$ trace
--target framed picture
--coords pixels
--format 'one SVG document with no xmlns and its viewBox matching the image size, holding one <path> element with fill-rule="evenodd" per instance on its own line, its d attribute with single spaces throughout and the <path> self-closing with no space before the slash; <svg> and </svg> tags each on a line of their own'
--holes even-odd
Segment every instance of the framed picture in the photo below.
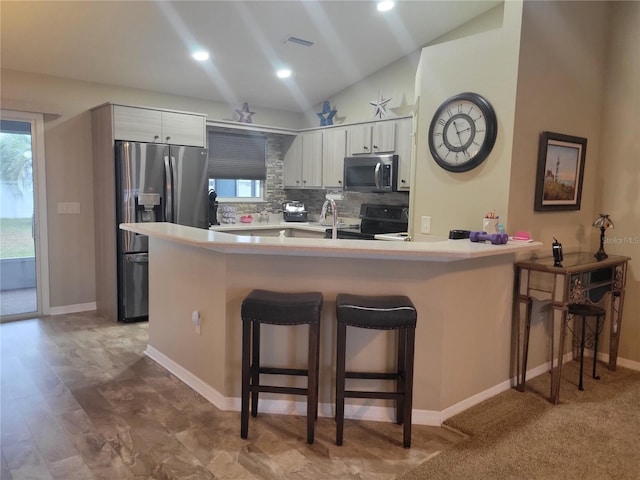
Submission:
<svg viewBox="0 0 640 480">
<path fill-rule="evenodd" d="M 586 138 L 577 137 L 545 131 L 540 136 L 534 211 L 549 211 L 580 210 L 583 177 L 587 142 Z"/>
</svg>

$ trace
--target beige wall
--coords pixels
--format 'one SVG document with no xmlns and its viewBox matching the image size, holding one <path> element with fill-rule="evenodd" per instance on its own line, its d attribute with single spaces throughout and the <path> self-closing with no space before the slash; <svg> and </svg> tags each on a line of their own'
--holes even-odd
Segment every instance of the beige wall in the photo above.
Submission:
<svg viewBox="0 0 640 480">
<path fill-rule="evenodd" d="M 640 2 L 526 2 L 510 1 L 434 42 L 431 58 L 444 69 L 443 82 L 434 70 L 417 71 L 417 85 L 424 86 L 419 115 L 419 144 L 412 206 L 415 218 L 432 214 L 434 233 L 445 233 L 452 227 L 475 228 L 485 211 L 495 209 L 507 217 L 509 230 L 526 229 L 548 246 L 554 234 L 569 248 L 597 249 L 598 235 L 589 224 L 601 209 L 611 214 L 617 228 L 607 233 L 613 243 L 605 245 L 608 252 L 632 257 L 619 356 L 640 363 L 640 173 L 637 113 L 640 109 Z M 59 105 L 63 115 L 58 119 L 45 117 L 52 307 L 94 302 L 93 201 L 89 108 L 109 100 L 207 113 L 212 119 L 232 119 L 234 107 L 196 99 L 1 70 L 2 98 Z M 470 89 L 486 95 L 499 113 L 498 141 L 493 154 L 479 167 L 464 177 L 446 174 L 427 155 L 426 130 L 433 112 L 447 95 Z M 587 158 L 581 211 L 577 212 L 534 213 L 533 206 L 539 132 L 545 130 L 588 137 Z M 373 119 L 369 101 L 377 97 L 378 90 L 393 99 L 389 109 L 393 113 L 403 99 L 409 106 L 415 102 L 414 86 L 415 60 L 408 56 L 327 100 L 338 110 L 338 120 L 348 123 Z M 300 125 L 317 126 L 318 105 L 306 115 L 258 111 L 254 117 L 255 123 L 294 128 Z M 56 215 L 55 204 L 67 201 L 80 201 L 81 215 Z M 494 53 L 465 53 L 467 48 L 474 49 L 477 41 L 496 43 Z M 469 60 L 464 69 L 451 69 L 451 58 Z M 521 40 L 518 20 L 520 7 L 523 15 Z M 466 74 L 468 68 L 481 74 L 476 78 Z M 504 8 L 504 31 L 495 28 L 502 22 Z M 514 91 L 514 69 L 518 75 Z"/>
<path fill-rule="evenodd" d="M 619 357 L 640 363 L 640 141 L 637 137 L 640 133 L 640 22 L 640 1 L 612 2 L 609 30 L 609 39 L 606 62 L 601 129 L 600 160 L 598 164 L 595 203 L 592 218 L 600 211 L 610 214 L 615 223 L 615 229 L 605 232 L 609 241 L 604 247 L 608 253 L 628 256 L 632 259 L 629 266 L 622 332 L 620 343 Z M 592 250 L 596 250 L 597 234 L 588 226 Z"/>
<path fill-rule="evenodd" d="M 414 238 L 422 238 L 415 225 L 420 225 L 420 216 L 431 216 L 431 233 L 435 235 L 447 235 L 449 230 L 454 228 L 481 229 L 482 218 L 487 211 L 495 210 L 503 220 L 507 218 L 509 206 L 509 185 L 519 50 L 522 3 L 513 1 L 504 4 L 504 16 L 502 28 L 423 48 L 416 85 L 416 90 L 420 96 L 417 129 L 417 145 L 410 205 Z M 498 133 L 495 146 L 489 158 L 478 167 L 468 172 L 454 173 L 446 171 L 438 166 L 430 156 L 428 144 L 428 130 L 433 113 L 444 100 L 456 94 L 470 91 L 479 93 L 489 100 L 497 114 L 498 122 Z"/>
<path fill-rule="evenodd" d="M 164 95 L 152 92 L 63 79 L 54 77 L 1 70 L 2 100 L 28 102 L 34 105 L 57 105 L 62 115 L 58 118 L 45 114 L 45 158 L 46 163 L 49 247 L 50 303 L 51 307 L 62 307 L 95 302 L 95 286 L 93 188 L 91 130 L 90 108 L 109 101 L 137 105 L 206 113 L 209 119 L 222 120 L 234 120 L 234 106 L 187 97 Z M 295 129 L 300 123 L 302 115 L 288 112 L 259 110 L 254 117 L 254 122 Z M 80 202 L 80 215 L 57 215 L 58 202 Z"/>
<path fill-rule="evenodd" d="M 253 288 L 274 289 L 274 277 L 279 291 L 320 291 L 324 298 L 321 325 L 320 378 L 320 400 L 325 415 L 330 415 L 335 394 L 335 296 L 341 292 L 366 295 L 403 294 L 411 298 L 417 310 L 414 392 L 414 407 L 420 416 L 442 411 L 505 382 L 510 378 L 511 337 L 510 325 L 513 255 L 447 262 L 350 259 L 328 257 L 224 254 L 152 237 L 150 243 L 150 298 L 172 298 L 170 303 L 150 302 L 149 345 L 214 389 L 218 395 L 230 399 L 240 397 L 241 345 L 241 301 Z M 372 371 L 392 369 L 396 361 L 395 333 L 352 328 L 348 333 L 347 360 L 349 369 Z M 261 359 L 264 365 L 305 368 L 308 337 L 306 327 L 285 328 L 265 325 L 261 329 Z M 199 310 L 202 319 L 201 334 L 196 334 L 190 318 L 193 310 Z M 370 382 L 355 382 L 365 388 L 390 389 L 390 382 Z M 385 405 L 383 401 L 352 401 L 348 404 Z M 280 382 L 294 382 L 289 378 Z"/>
<path fill-rule="evenodd" d="M 436 44 L 424 49 L 416 77 L 416 87 L 420 100 L 416 162 L 411 202 L 413 225 L 418 225 L 421 215 L 432 215 L 432 234 L 445 235 L 450 228 L 479 228 L 479 220 L 485 211 L 496 209 L 506 223 L 508 231 L 527 230 L 547 245 L 539 256 L 548 256 L 553 236 L 558 237 L 568 251 L 597 250 L 598 231 L 590 225 L 601 210 L 618 220 L 616 229 L 608 233 L 607 252 L 631 257 L 620 349 L 621 364 L 637 367 L 640 360 L 640 251 L 640 162 L 639 126 L 637 114 L 640 109 L 639 2 L 534 2 L 522 3 L 522 22 L 518 20 L 517 1 L 504 4 L 504 28 Z M 446 96 L 468 90 L 484 94 L 493 104 L 499 118 L 499 134 L 493 153 L 479 168 L 463 174 L 450 174 L 438 168 L 430 158 L 426 136 L 432 113 Z M 581 210 L 566 212 L 534 212 L 535 181 L 539 133 L 545 130 L 588 138 Z M 531 369 L 549 360 L 547 311 L 535 309 L 532 333 Z M 463 76 L 459 65 L 474 73 Z"/>
<path fill-rule="evenodd" d="M 345 124 L 375 120 L 373 107 L 368 102 L 375 101 L 380 93 L 386 98 L 391 98 L 387 110 L 387 118 L 411 115 L 415 104 L 415 80 L 421 49 L 414 52 L 374 73 L 363 80 L 327 98 L 332 108 L 338 110 L 333 124 Z M 442 36 L 430 43 L 432 45 L 475 34 L 497 28 L 502 24 L 503 3 L 470 21 L 458 28 Z M 318 127 L 319 121 L 316 112 L 322 111 L 322 102 L 304 114 L 307 128 Z"/>
<path fill-rule="evenodd" d="M 596 237 L 591 225 L 594 219 L 595 200 L 601 131 L 601 112 L 607 41 L 608 8 L 605 2 L 525 2 L 524 7 L 513 142 L 508 221 L 511 230 L 526 230 L 550 248 L 554 236 L 562 243 L 565 251 L 589 249 Z M 587 145 L 581 207 L 580 211 L 550 212 L 534 212 L 534 204 L 539 135 L 543 130 L 587 138 Z M 544 253 L 547 257 L 552 252 L 547 249 Z"/>
</svg>

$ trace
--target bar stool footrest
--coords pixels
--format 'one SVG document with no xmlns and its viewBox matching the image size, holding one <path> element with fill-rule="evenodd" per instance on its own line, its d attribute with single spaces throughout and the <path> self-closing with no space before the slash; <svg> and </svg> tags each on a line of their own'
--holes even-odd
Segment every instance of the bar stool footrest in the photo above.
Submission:
<svg viewBox="0 0 640 480">
<path fill-rule="evenodd" d="M 405 392 L 390 392 L 368 391 L 350 391 L 346 390 L 344 393 L 344 398 L 362 398 L 373 399 L 394 400 L 403 399 Z"/>
<path fill-rule="evenodd" d="M 258 373 L 263 374 L 287 375 L 302 376 L 308 376 L 308 369 L 296 369 L 273 367 L 261 367 L 258 369 Z"/>
<path fill-rule="evenodd" d="M 379 372 L 345 372 L 345 378 L 359 379 L 384 380 L 396 380 L 402 378 L 402 375 L 397 373 Z"/>
<path fill-rule="evenodd" d="M 272 393 L 288 394 L 297 395 L 308 395 L 308 388 L 294 387 L 275 386 L 267 385 L 252 385 L 249 387 L 251 392 Z"/>
</svg>

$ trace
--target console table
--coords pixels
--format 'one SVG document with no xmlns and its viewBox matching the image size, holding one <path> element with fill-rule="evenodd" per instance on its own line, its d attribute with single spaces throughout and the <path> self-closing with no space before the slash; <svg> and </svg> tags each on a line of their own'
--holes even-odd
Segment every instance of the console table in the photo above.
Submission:
<svg viewBox="0 0 640 480">
<path fill-rule="evenodd" d="M 532 302 L 534 298 L 550 301 L 553 307 L 552 322 L 556 319 L 556 310 L 560 313 L 561 321 L 557 351 L 557 358 L 553 358 L 554 347 L 552 343 L 552 372 L 550 401 L 556 405 L 559 400 L 560 379 L 569 319 L 567 308 L 578 288 L 584 290 L 587 300 L 594 303 L 599 302 L 607 292 L 611 293 L 610 310 L 608 314 L 610 325 L 609 369 L 615 371 L 621 327 L 625 291 L 628 257 L 611 255 L 603 260 L 597 261 L 592 253 L 576 253 L 565 255 L 561 266 L 554 266 L 554 258 L 547 258 L 517 262 L 515 266 L 513 309 L 513 325 L 516 344 L 516 363 L 517 389 L 521 391 L 525 390 L 528 349 L 531 320 Z M 520 310 L 524 303 L 526 312 L 523 333 L 521 329 Z"/>
</svg>

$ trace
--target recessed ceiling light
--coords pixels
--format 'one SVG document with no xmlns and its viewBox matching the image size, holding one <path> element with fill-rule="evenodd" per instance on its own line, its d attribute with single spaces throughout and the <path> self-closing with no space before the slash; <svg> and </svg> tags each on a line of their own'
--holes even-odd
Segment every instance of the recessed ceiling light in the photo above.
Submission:
<svg viewBox="0 0 640 480">
<path fill-rule="evenodd" d="M 292 72 L 290 69 L 289 69 L 284 68 L 277 71 L 276 74 L 278 77 L 279 78 L 283 78 L 281 79 L 287 78 L 291 76 Z"/>
<path fill-rule="evenodd" d="M 209 54 L 207 51 L 203 50 L 199 50 L 192 53 L 192 56 L 195 60 L 200 61 L 205 61 L 209 59 Z"/>
<path fill-rule="evenodd" d="M 385 12 L 390 10 L 393 8 L 395 3 L 392 1 L 379 1 L 377 5 L 377 10 L 381 12 Z"/>
</svg>

